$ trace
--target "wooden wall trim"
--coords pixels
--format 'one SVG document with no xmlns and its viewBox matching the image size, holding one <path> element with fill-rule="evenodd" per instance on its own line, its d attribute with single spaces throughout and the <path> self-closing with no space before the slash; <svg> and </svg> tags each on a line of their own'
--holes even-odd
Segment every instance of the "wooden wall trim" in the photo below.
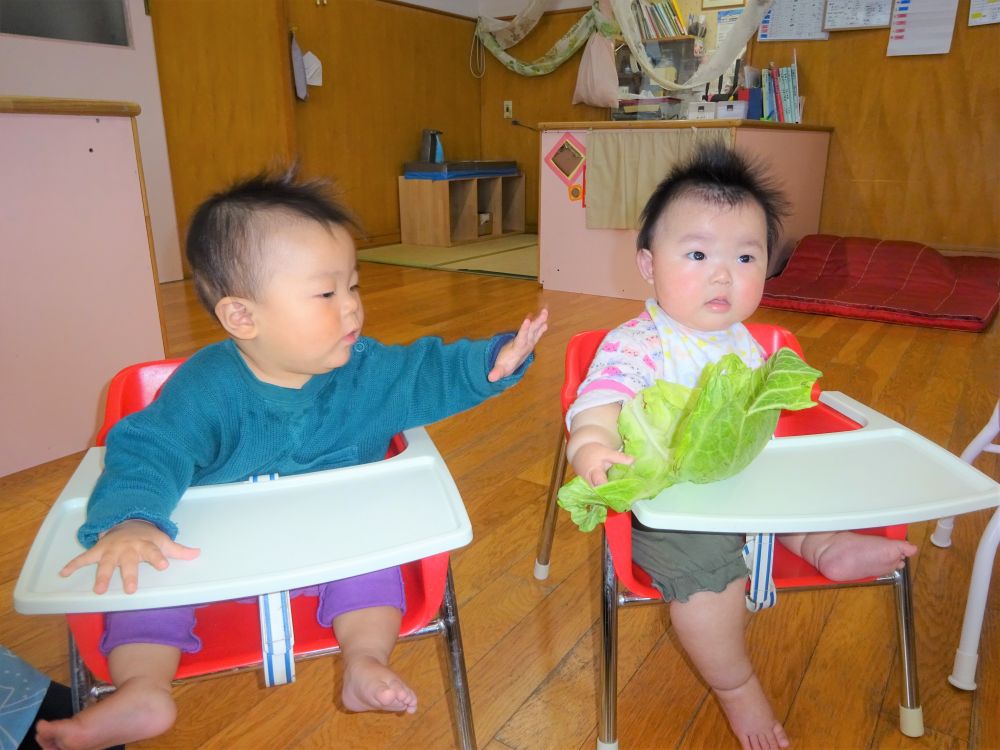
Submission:
<svg viewBox="0 0 1000 750">
<path fill-rule="evenodd" d="M 140 115 L 141 107 L 134 102 L 39 97 L 17 96 L 0 96 L 0 112 L 27 114 L 61 114 L 95 116 L 123 116 L 134 117 Z"/>
<path fill-rule="evenodd" d="M 376 0 L 383 4 L 400 6 L 438 15 L 462 20 L 470 23 L 474 26 L 478 22 L 476 18 L 434 8 L 431 8 L 411 3 L 403 2 L 400 0 Z"/>
</svg>

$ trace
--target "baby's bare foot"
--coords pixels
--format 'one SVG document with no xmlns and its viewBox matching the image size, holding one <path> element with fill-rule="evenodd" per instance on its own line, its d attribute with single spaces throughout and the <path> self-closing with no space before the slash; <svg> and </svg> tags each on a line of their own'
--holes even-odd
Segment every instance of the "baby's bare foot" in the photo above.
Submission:
<svg viewBox="0 0 1000 750">
<path fill-rule="evenodd" d="M 847 532 L 842 532 L 833 535 L 830 541 L 818 554 L 816 567 L 827 578 L 837 581 L 845 581 L 887 575 L 903 567 L 906 558 L 918 552 L 916 546 L 904 540 L 889 539 L 885 537 Z"/>
<path fill-rule="evenodd" d="M 390 668 L 371 656 L 359 655 L 350 660 L 346 665 L 342 697 L 344 705 L 348 710 L 360 712 L 374 710 L 415 713 L 417 706 L 417 699 L 415 694 Z"/>
<path fill-rule="evenodd" d="M 36 723 L 36 741 L 43 750 L 91 750 L 148 739 L 162 734 L 170 729 L 176 717 L 176 707 L 169 693 L 137 683 L 125 683 L 109 696 L 71 718 L 52 722 L 40 720 Z"/>
<path fill-rule="evenodd" d="M 756 676 L 752 674 L 746 682 L 734 688 L 713 690 L 743 750 L 775 750 L 788 747 L 790 743 L 782 726 L 777 720 Z"/>
</svg>

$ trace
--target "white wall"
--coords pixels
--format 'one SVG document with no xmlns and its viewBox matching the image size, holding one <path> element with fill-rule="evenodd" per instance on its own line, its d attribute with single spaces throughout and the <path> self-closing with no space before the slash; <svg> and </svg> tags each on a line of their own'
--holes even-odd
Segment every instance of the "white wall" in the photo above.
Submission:
<svg viewBox="0 0 1000 750">
<path fill-rule="evenodd" d="M 143 0 L 126 0 L 133 45 L 129 48 L 69 41 L 0 34 L 0 95 L 131 101 L 140 104 L 141 113 L 137 119 L 142 160 L 160 281 L 176 280 L 182 277 L 179 243 L 153 40 L 151 19 L 145 15 Z"/>
</svg>

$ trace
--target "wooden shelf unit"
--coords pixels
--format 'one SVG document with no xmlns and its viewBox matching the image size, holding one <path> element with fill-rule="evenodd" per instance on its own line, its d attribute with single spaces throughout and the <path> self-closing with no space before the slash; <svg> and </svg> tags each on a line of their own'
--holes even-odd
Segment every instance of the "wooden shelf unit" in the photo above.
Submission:
<svg viewBox="0 0 1000 750">
<path fill-rule="evenodd" d="M 519 174 L 504 176 L 455 178 L 440 180 L 399 178 L 399 198 L 401 242 L 405 244 L 440 246 L 449 246 L 495 238 L 524 231 L 524 175 Z"/>
</svg>

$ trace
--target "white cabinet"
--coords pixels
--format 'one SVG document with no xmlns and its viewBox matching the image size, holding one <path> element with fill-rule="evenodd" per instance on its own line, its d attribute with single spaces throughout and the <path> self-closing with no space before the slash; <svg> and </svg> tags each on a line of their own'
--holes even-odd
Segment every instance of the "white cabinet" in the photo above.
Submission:
<svg viewBox="0 0 1000 750">
<path fill-rule="evenodd" d="M 164 344 L 159 315 L 148 217 L 134 122 L 139 106 L 127 103 L 0 97 L 0 223 L 3 249 L 0 259 L 0 350 L 4 355 L 0 374 L 0 409 L 6 426 L 0 432 L 0 476 L 83 450 L 92 444 L 108 380 L 124 365 L 164 357 Z"/>
</svg>

